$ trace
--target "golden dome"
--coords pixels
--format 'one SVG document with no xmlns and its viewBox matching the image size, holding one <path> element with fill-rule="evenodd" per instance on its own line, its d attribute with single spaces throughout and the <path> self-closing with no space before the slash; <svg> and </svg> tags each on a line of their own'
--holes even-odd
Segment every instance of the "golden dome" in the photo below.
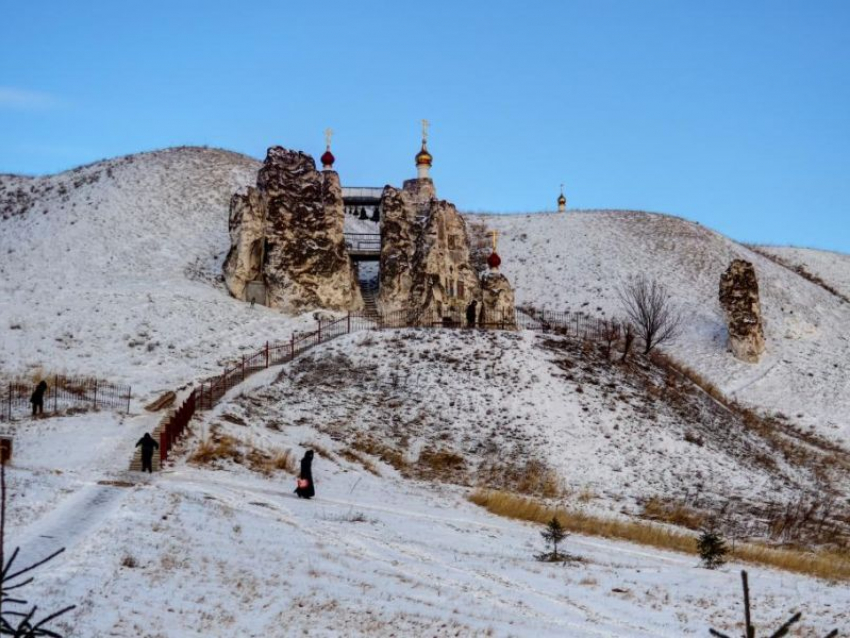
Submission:
<svg viewBox="0 0 850 638">
<path fill-rule="evenodd" d="M 424 165 L 431 166 L 433 158 L 426 148 L 426 143 L 423 139 L 422 147 L 415 157 L 416 165 Z"/>
</svg>

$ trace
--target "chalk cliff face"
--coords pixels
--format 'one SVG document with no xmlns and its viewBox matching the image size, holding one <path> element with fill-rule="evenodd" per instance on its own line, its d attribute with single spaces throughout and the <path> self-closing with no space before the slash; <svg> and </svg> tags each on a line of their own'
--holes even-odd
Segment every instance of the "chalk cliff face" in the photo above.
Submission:
<svg viewBox="0 0 850 638">
<path fill-rule="evenodd" d="M 431 319 L 450 318 L 459 322 L 463 320 L 467 305 L 473 300 L 481 300 L 478 276 L 471 263 L 468 234 L 465 221 L 451 203 L 434 198 L 433 184 L 428 180 L 408 180 L 401 191 L 387 185 L 382 196 L 382 244 L 379 304 L 382 312 L 407 311 L 416 316 L 422 315 Z"/>
<path fill-rule="evenodd" d="M 249 188 L 246 195 L 236 194 L 231 199 L 230 220 L 231 248 L 224 265 L 225 284 L 235 297 L 246 300 L 249 282 L 264 281 L 267 305 L 292 312 L 320 308 L 336 310 L 358 310 L 363 306 L 354 271 L 346 251 L 343 234 L 344 208 L 338 174 L 333 171 L 317 171 L 310 155 L 272 146 L 258 175 L 256 188 Z"/>
<path fill-rule="evenodd" d="M 765 341 L 757 278 L 753 264 L 740 258 L 732 261 L 721 277 L 719 291 L 719 298 L 727 319 L 730 349 L 737 358 L 752 363 L 758 362 L 761 355 L 765 350 Z"/>
</svg>

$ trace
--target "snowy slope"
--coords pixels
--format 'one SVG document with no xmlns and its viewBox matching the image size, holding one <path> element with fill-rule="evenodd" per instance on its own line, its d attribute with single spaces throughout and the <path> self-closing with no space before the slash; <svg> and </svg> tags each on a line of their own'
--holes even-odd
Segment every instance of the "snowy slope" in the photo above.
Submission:
<svg viewBox="0 0 850 638">
<path fill-rule="evenodd" d="M 518 301 L 560 310 L 582 310 L 592 315 L 617 316 L 621 311 L 615 287 L 634 275 L 645 273 L 665 284 L 688 317 L 682 338 L 670 346 L 671 353 L 708 378 L 729 395 L 769 413 L 782 413 L 800 425 L 847 444 L 850 437 L 850 380 L 844 368 L 850 357 L 850 306 L 818 286 L 724 236 L 692 222 L 669 216 L 627 211 L 571 211 L 566 214 L 497 215 L 472 216 L 501 232 L 499 246 L 503 271 L 516 287 Z M 763 312 L 766 318 L 767 354 L 755 365 L 738 362 L 727 352 L 725 323 L 718 301 L 719 278 L 732 259 L 741 257 L 754 263 L 760 283 Z"/>
<path fill-rule="evenodd" d="M 72 602 L 80 606 L 67 618 L 69 635 L 97 638 L 109 636 L 181 637 L 240 636 L 551 636 L 627 638 L 705 636 L 710 625 L 733 635 L 740 616 L 738 564 L 711 571 L 696 567 L 695 558 L 573 534 L 562 547 L 585 562 L 564 567 L 537 563 L 531 556 L 543 549 L 538 527 L 497 518 L 466 502 L 464 489 L 402 479 L 392 468 L 376 461 L 380 478 L 341 458 L 345 445 L 311 425 L 256 416 L 245 426 L 231 419 L 250 405 L 267 405 L 264 396 L 298 384 L 299 375 L 290 369 L 270 387 L 280 369 L 253 378 L 195 429 L 238 436 L 242 453 L 291 449 L 299 457 L 306 446 L 319 445 L 333 456 L 319 456 L 313 465 L 319 496 L 307 503 L 292 495 L 293 477 L 280 470 L 267 476 L 248 469 L 249 462 L 220 461 L 217 468 L 190 466 L 185 460 L 153 479 L 88 468 L 77 458 L 63 458 L 48 436 L 41 439 L 49 454 L 22 456 L 11 471 L 16 476 L 29 472 L 34 482 L 51 480 L 58 489 L 73 479 L 89 483 L 46 515 L 29 522 L 16 517 L 9 531 L 12 544 L 22 544 L 25 559 L 65 545 L 68 553 L 38 571 L 28 596 L 47 611 Z M 748 565 L 758 626 L 776 626 L 795 609 L 805 613 L 800 635 L 819 636 L 850 623 L 850 588 Z M 39 499 L 31 489 L 12 492 L 12 504 Z M 80 429 L 78 445 L 96 442 L 102 432 Z M 32 449 L 31 431 L 21 431 L 21 445 Z M 67 419 L 55 419 L 58 428 L 75 425 Z"/>
<path fill-rule="evenodd" d="M 806 248 L 763 246 L 758 246 L 759 250 L 775 256 L 779 258 L 793 267 L 801 266 L 808 272 L 822 279 L 829 285 L 845 296 L 850 298 L 850 255 L 829 251 Z"/>
<path fill-rule="evenodd" d="M 655 495 L 715 509 L 731 500 L 751 504 L 795 501 L 805 494 L 816 495 L 825 487 L 809 468 L 790 466 L 781 452 L 703 394 L 672 387 L 670 378 L 637 368 L 630 374 L 574 341 L 530 334 L 422 331 L 355 334 L 324 345 L 285 368 L 280 382 L 242 402 L 231 413 L 248 423 L 270 422 L 282 427 L 294 425 L 354 446 L 361 437 L 376 441 L 415 460 L 427 446 L 459 454 L 463 459 L 444 480 L 476 485 L 487 473 L 499 477 L 534 460 L 555 471 L 570 493 L 594 494 L 602 507 L 637 511 L 636 502 Z M 772 459 L 766 464 L 753 461 L 761 457 Z M 260 442 L 263 433 L 252 434 Z"/>
<path fill-rule="evenodd" d="M 297 321 L 265 308 L 252 308 L 229 297 L 220 280 L 221 265 L 229 247 L 227 220 L 230 196 L 234 191 L 254 182 L 260 162 L 234 153 L 204 148 L 178 148 L 109 160 L 41 179 L 0 176 L 0 319 L 3 337 L 0 343 L 0 370 L 8 374 L 41 368 L 45 373 L 80 373 L 131 384 L 138 398 L 187 383 L 200 375 L 218 372 L 220 360 L 230 359 L 269 340 L 285 339 L 294 328 L 309 325 L 308 316 Z"/>
</svg>

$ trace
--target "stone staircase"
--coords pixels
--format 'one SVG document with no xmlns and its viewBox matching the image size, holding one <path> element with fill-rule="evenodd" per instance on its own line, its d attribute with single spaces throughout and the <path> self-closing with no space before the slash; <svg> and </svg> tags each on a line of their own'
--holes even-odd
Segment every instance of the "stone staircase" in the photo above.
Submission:
<svg viewBox="0 0 850 638">
<path fill-rule="evenodd" d="M 170 419 L 174 412 L 171 408 L 160 420 L 158 424 L 150 434 L 158 444 L 160 441 L 160 435 L 167 420 Z M 137 447 L 134 451 L 132 459 L 129 466 L 130 471 L 141 472 L 142 470 L 141 447 Z M 155 472 L 160 470 L 160 459 L 159 450 L 155 450 L 152 462 L 152 468 Z"/>
<path fill-rule="evenodd" d="M 377 318 L 378 314 L 377 301 L 379 289 L 377 279 L 361 279 L 358 281 L 364 303 L 364 312 L 367 317 L 372 317 Z"/>
</svg>

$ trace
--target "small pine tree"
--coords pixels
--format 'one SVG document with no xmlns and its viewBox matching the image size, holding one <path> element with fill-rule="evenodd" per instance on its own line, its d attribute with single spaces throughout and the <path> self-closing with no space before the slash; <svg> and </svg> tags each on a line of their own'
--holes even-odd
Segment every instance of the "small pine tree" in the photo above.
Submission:
<svg viewBox="0 0 850 638">
<path fill-rule="evenodd" d="M 703 566 L 709 569 L 714 569 L 724 564 L 728 550 L 720 533 L 711 528 L 703 531 L 697 541 L 697 547 Z"/>
<path fill-rule="evenodd" d="M 541 532 L 543 539 L 552 547 L 552 551 L 538 556 L 539 560 L 554 561 L 562 560 L 567 557 L 558 552 L 558 544 L 566 538 L 568 534 L 555 516 L 553 516 L 552 520 L 547 524 L 546 529 Z"/>
</svg>

